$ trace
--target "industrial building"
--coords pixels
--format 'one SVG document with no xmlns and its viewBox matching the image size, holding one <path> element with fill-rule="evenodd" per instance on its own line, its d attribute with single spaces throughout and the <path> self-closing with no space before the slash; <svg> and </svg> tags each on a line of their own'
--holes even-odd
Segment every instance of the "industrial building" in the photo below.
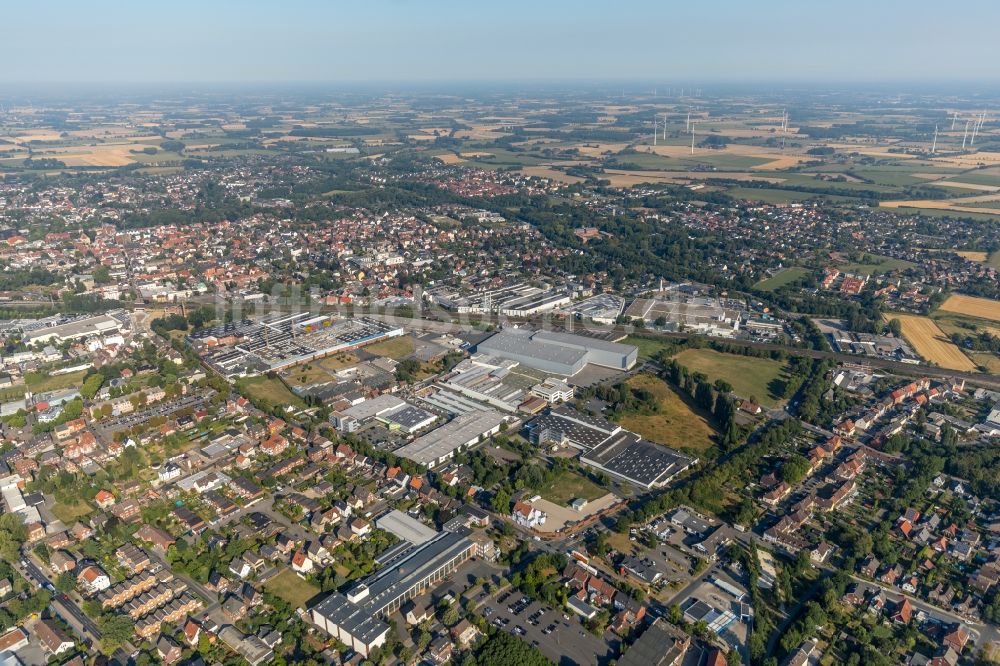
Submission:
<svg viewBox="0 0 1000 666">
<path fill-rule="evenodd" d="M 190 335 L 188 339 L 204 360 L 225 376 L 233 377 L 279 370 L 333 354 L 350 350 L 385 339 L 406 334 L 404 329 L 369 317 L 342 319 L 329 315 L 315 315 L 305 312 L 290 314 L 271 315 L 256 321 L 246 320 L 225 323 Z"/>
<path fill-rule="evenodd" d="M 600 324 L 610 325 L 616 323 L 617 318 L 621 315 L 624 309 L 625 301 L 623 297 L 612 294 L 599 294 L 563 309 L 569 314 L 580 320 L 590 320 Z"/>
<path fill-rule="evenodd" d="M 26 332 L 25 342 L 30 345 L 37 343 L 51 343 L 60 344 L 64 342 L 93 336 L 117 334 L 123 330 L 128 319 L 128 315 L 121 312 L 114 312 L 109 314 L 74 319 L 60 323 L 56 323 Z"/>
<path fill-rule="evenodd" d="M 630 319 L 641 319 L 647 324 L 654 324 L 658 319 L 665 322 L 664 328 L 671 330 L 685 330 L 717 337 L 733 337 L 740 329 L 742 315 L 740 311 L 723 303 L 718 299 L 707 297 L 690 298 L 675 291 L 671 298 L 637 298 L 627 309 L 624 314 Z"/>
<path fill-rule="evenodd" d="M 588 364 L 619 370 L 628 370 L 636 364 L 638 351 L 636 347 L 573 334 L 509 328 L 503 330 L 477 345 L 476 352 L 517 361 L 529 367 L 559 375 L 572 376 L 578 373 Z"/>
<path fill-rule="evenodd" d="M 395 451 L 397 455 L 432 468 L 451 459 L 456 451 L 465 449 L 497 433 L 505 420 L 505 416 L 493 409 L 474 411 L 459 416 L 448 423 L 416 439 L 409 444 Z"/>
<path fill-rule="evenodd" d="M 601 418 L 592 417 L 562 404 L 525 425 L 529 440 L 538 446 L 547 443 L 573 446 L 581 451 L 580 461 L 647 490 L 662 487 L 678 474 L 687 469 L 697 461 L 672 449 L 647 441 L 615 424 Z"/>
<path fill-rule="evenodd" d="M 349 433 L 372 421 L 378 421 L 391 430 L 398 430 L 409 434 L 416 432 L 432 424 L 438 418 L 435 414 L 415 406 L 390 394 L 383 394 L 372 399 L 366 400 L 330 415 L 330 421 L 340 432 Z"/>
<path fill-rule="evenodd" d="M 532 387 L 531 392 L 550 403 L 566 402 L 574 397 L 574 389 L 564 381 L 552 378 L 548 378 L 543 382 Z"/>
<path fill-rule="evenodd" d="M 477 545 L 465 535 L 444 530 L 418 544 L 410 543 L 393 550 L 391 559 L 384 562 L 382 567 L 346 593 L 335 592 L 313 607 L 310 614 L 314 625 L 367 657 L 370 652 L 385 643 L 390 627 L 383 619 L 400 608 L 405 601 L 418 597 L 456 571 L 477 553 Z"/>
</svg>

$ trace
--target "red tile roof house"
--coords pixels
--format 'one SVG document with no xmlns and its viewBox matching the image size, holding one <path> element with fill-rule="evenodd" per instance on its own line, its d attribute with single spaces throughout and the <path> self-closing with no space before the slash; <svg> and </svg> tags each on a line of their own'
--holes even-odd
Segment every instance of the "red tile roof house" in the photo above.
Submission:
<svg viewBox="0 0 1000 666">
<path fill-rule="evenodd" d="M 116 503 L 114 495 L 109 491 L 102 489 L 95 496 L 94 500 L 98 507 L 102 509 L 107 509 Z"/>
</svg>

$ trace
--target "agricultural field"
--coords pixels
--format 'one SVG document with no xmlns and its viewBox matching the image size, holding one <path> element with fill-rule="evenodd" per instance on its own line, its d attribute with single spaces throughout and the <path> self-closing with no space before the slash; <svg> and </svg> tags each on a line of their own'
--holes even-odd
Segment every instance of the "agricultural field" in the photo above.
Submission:
<svg viewBox="0 0 1000 666">
<path fill-rule="evenodd" d="M 785 385 L 785 366 L 783 362 L 768 359 L 721 353 L 710 349 L 688 349 L 673 357 L 682 365 L 690 370 L 704 373 L 710 381 L 721 379 L 729 383 L 736 394 L 742 397 L 753 398 L 757 403 L 767 407 L 777 407 L 783 400 L 783 393 Z"/>
<path fill-rule="evenodd" d="M 939 310 L 994 321 L 1000 321 L 1000 301 L 957 294 L 953 294 L 940 306 Z"/>
<path fill-rule="evenodd" d="M 958 251 L 956 254 L 971 261 L 983 263 L 988 259 L 988 253 L 981 251 Z"/>
<path fill-rule="evenodd" d="M 286 569 L 264 583 L 264 587 L 274 594 L 287 602 L 294 608 L 303 608 L 310 599 L 320 592 L 320 589 L 303 579 L 290 569 Z"/>
<path fill-rule="evenodd" d="M 665 381 L 648 374 L 641 374 L 628 380 L 629 387 L 645 389 L 657 397 L 660 412 L 653 414 L 628 414 L 619 420 L 620 425 L 648 440 L 678 449 L 704 450 L 712 446 L 715 432 L 705 417 L 700 414 L 669 386 Z"/>
<path fill-rule="evenodd" d="M 941 367 L 954 370 L 972 372 L 976 371 L 976 366 L 956 345 L 952 343 L 933 319 L 921 316 L 894 313 L 886 315 L 887 319 L 898 319 L 902 326 L 903 335 L 912 346 L 915 351 L 926 360 Z"/>
<path fill-rule="evenodd" d="M 754 288 L 766 291 L 772 291 L 776 289 L 789 284 L 804 277 L 810 273 L 809 269 L 801 267 L 790 267 L 782 270 L 770 277 L 760 281 L 754 285 Z"/>
</svg>

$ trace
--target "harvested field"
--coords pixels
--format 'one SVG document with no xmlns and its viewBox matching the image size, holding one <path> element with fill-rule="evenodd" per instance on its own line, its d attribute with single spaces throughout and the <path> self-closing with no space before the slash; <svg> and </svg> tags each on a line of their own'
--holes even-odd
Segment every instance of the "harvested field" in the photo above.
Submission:
<svg viewBox="0 0 1000 666">
<path fill-rule="evenodd" d="M 439 160 L 445 164 L 457 164 L 466 161 L 454 153 L 445 153 L 434 156 Z"/>
<path fill-rule="evenodd" d="M 955 253 L 962 257 L 971 261 L 982 262 L 986 261 L 988 257 L 988 253 L 980 251 L 959 251 Z"/>
<path fill-rule="evenodd" d="M 1000 301 L 957 294 L 951 296 L 940 306 L 939 310 L 995 321 L 1000 321 Z M 985 256 L 979 261 L 985 260 Z"/>
<path fill-rule="evenodd" d="M 534 166 L 532 167 L 525 167 L 520 170 L 524 175 L 548 179 L 557 182 L 571 184 L 582 182 L 584 179 L 580 177 L 569 175 L 556 169 L 546 166 Z"/>
<path fill-rule="evenodd" d="M 886 319 L 898 319 L 902 325 L 903 336 L 907 339 L 917 353 L 929 362 L 948 369 L 972 372 L 976 371 L 976 365 L 954 344 L 947 337 L 934 321 L 927 317 L 895 313 L 885 315 Z"/>
</svg>

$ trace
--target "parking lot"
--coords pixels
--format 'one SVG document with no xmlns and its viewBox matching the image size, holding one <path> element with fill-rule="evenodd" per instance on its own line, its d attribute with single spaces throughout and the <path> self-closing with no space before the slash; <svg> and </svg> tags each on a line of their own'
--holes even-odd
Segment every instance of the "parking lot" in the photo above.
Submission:
<svg viewBox="0 0 1000 666">
<path fill-rule="evenodd" d="M 501 594 L 490 596 L 479 609 L 480 613 L 495 626 L 520 637 L 537 648 L 547 657 L 560 666 L 606 664 L 618 654 L 620 641 L 613 633 L 607 632 L 603 638 L 595 636 L 588 631 L 576 616 L 564 613 L 523 595 L 520 591 L 509 589 Z"/>
</svg>

